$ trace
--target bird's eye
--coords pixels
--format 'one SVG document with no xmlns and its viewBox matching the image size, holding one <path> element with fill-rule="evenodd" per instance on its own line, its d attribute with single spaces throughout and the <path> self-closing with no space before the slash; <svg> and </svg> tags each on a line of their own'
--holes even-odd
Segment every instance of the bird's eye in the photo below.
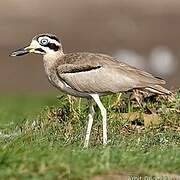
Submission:
<svg viewBox="0 0 180 180">
<path fill-rule="evenodd" d="M 49 43 L 48 39 L 43 38 L 43 39 L 40 40 L 40 44 L 43 45 L 47 45 Z"/>
</svg>

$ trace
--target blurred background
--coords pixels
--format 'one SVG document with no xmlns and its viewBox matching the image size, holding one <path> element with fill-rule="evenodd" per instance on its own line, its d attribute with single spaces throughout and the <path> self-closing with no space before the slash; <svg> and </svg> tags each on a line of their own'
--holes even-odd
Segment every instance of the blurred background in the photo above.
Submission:
<svg viewBox="0 0 180 180">
<path fill-rule="evenodd" d="M 167 88 L 178 88 L 180 85 L 180 0 L 153 0 L 149 1 L 139 0 L 64 0 L 33 0 L 29 1 L 19 0 L 7 0 L 0 2 L 0 92 L 11 92 L 15 93 L 22 92 L 44 92 L 55 91 L 48 82 L 45 75 L 41 56 L 33 55 L 25 56 L 17 58 L 12 58 L 8 56 L 10 52 L 26 45 L 30 42 L 33 36 L 39 33 L 49 32 L 57 35 L 62 41 L 65 53 L 79 51 L 98 52 L 107 54 L 119 58 L 119 60 L 144 69 L 154 74 L 167 80 Z"/>
</svg>

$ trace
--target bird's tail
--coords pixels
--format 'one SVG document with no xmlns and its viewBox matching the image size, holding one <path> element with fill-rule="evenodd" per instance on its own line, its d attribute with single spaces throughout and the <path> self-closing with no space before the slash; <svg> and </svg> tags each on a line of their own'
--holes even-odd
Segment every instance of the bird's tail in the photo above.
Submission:
<svg viewBox="0 0 180 180">
<path fill-rule="evenodd" d="M 145 89 L 153 93 L 163 95 L 172 95 L 173 93 L 165 88 L 159 85 L 151 85 L 145 88 Z"/>
</svg>

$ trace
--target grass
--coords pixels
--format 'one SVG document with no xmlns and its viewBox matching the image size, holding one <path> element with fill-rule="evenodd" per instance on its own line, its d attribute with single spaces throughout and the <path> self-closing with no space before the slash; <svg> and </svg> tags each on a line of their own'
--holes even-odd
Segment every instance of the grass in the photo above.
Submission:
<svg viewBox="0 0 180 180">
<path fill-rule="evenodd" d="M 109 142 L 107 147 L 102 147 L 102 123 L 100 113 L 97 107 L 94 107 L 97 111 L 93 127 L 89 149 L 83 149 L 84 135 L 87 122 L 88 105 L 86 100 L 80 99 L 78 100 L 70 99 L 66 96 L 62 96 L 58 101 L 55 95 L 42 95 L 40 96 L 26 95 L 7 96 L 1 97 L 0 108 L 0 179 L 82 179 L 90 179 L 96 176 L 100 177 L 109 174 L 119 175 L 122 173 L 135 177 L 154 176 L 158 176 L 166 174 L 180 174 L 180 117 L 179 110 L 180 96 L 177 92 L 176 102 L 170 103 L 163 101 L 152 103 L 148 102 L 146 105 L 152 109 L 158 111 L 159 123 L 146 126 L 143 125 L 143 120 L 134 121 L 123 117 L 122 113 L 125 114 L 136 112 L 142 113 L 142 110 L 130 104 L 128 98 L 122 97 L 117 104 L 118 95 L 108 96 L 103 98 L 103 102 L 108 110 L 108 130 Z"/>
</svg>

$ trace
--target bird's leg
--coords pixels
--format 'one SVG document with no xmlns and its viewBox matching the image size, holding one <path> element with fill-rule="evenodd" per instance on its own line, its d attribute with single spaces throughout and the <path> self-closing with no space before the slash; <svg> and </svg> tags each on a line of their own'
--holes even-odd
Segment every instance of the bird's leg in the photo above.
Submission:
<svg viewBox="0 0 180 180">
<path fill-rule="evenodd" d="M 106 145 L 107 143 L 107 113 L 105 108 L 101 102 L 98 94 L 91 94 L 91 96 L 97 104 L 100 109 L 103 120 L 103 144 Z"/>
<path fill-rule="evenodd" d="M 85 148 L 88 147 L 90 136 L 92 126 L 93 122 L 94 115 L 95 113 L 92 101 L 91 99 L 89 103 L 90 104 L 88 118 L 88 126 L 87 127 L 85 140 L 84 145 Z"/>
</svg>

